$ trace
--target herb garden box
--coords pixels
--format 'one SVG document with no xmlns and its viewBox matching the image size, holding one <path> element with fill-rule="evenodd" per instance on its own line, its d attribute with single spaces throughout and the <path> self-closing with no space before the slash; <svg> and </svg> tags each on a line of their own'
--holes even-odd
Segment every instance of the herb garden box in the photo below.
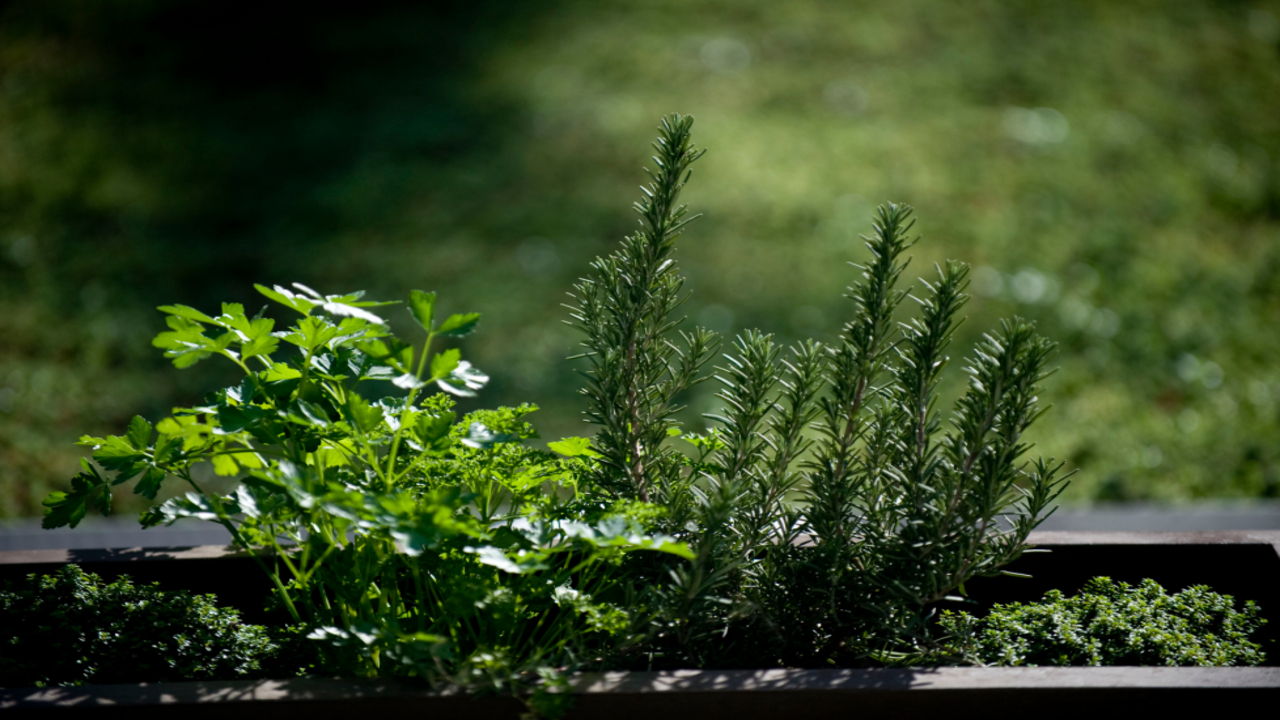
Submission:
<svg viewBox="0 0 1280 720">
<path fill-rule="evenodd" d="M 887 717 L 916 712 L 940 712 L 963 716 L 994 708 L 1047 718 L 1092 712 L 1167 711 L 1180 713 L 1220 709 L 1222 704 L 1280 700 L 1280 622 L 1272 621 L 1258 637 L 1268 655 L 1267 666 L 1249 668 L 1143 667 L 703 670 L 586 674 L 573 678 L 575 703 L 569 717 L 652 718 L 770 718 L 797 715 L 810 719 L 845 717 Z M 381 717 L 465 715 L 470 718 L 517 718 L 524 708 L 515 699 L 432 692 L 405 682 L 305 678 L 269 681 L 197 682 L 0 690 L 0 706 L 9 716 L 74 714 L 96 717 L 222 717 L 232 712 L 246 720 L 294 711 L 317 717 L 349 717 L 354 713 L 373 713 Z M 1267 615 L 1280 606 L 1280 531 L 1145 533 L 1036 532 L 1030 542 L 1050 552 L 1026 554 L 1010 568 L 1032 578 L 985 578 L 972 582 L 970 597 L 980 605 L 1037 599 L 1049 588 L 1073 591 L 1097 574 L 1132 583 L 1150 577 L 1171 590 L 1204 583 L 1224 593 L 1256 601 Z M 247 618 L 258 619 L 270 585 L 249 559 L 215 547 L 76 551 L 26 551 L 0 554 L 0 579 L 11 579 L 73 563 L 108 578 L 126 572 L 140 581 L 159 581 L 170 587 L 217 593 L 221 602 L 240 608 Z"/>
</svg>

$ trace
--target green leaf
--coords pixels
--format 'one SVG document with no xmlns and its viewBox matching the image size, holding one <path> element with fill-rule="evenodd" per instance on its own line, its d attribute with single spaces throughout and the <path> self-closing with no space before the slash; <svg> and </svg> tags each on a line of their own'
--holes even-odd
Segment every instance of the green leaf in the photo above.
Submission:
<svg viewBox="0 0 1280 720">
<path fill-rule="evenodd" d="M 262 515 L 257 500 L 254 496 L 252 488 L 245 484 L 241 484 L 236 491 L 236 498 L 243 513 L 250 518 L 258 518 Z"/>
<path fill-rule="evenodd" d="M 264 379 L 269 382 L 274 382 L 300 378 L 301 372 L 283 363 L 276 362 L 265 372 Z"/>
<path fill-rule="evenodd" d="M 138 450 L 146 450 L 150 444 L 152 433 L 152 425 L 141 416 L 134 416 L 131 421 L 126 436 L 129 443 L 134 448 Z"/>
<path fill-rule="evenodd" d="M 312 424 L 322 427 L 327 427 L 330 423 L 329 415 L 320 406 L 302 399 L 299 399 L 294 402 L 298 410 L 303 417 Z"/>
<path fill-rule="evenodd" d="M 241 349 L 242 359 L 246 360 L 251 357 L 269 355 L 276 351 L 279 343 L 279 339 L 268 335 L 253 338 L 242 344 Z"/>
<path fill-rule="evenodd" d="M 440 353 L 433 357 L 431 363 L 431 374 L 433 378 L 444 378 L 451 374 L 460 364 L 460 350 L 453 348 Z"/>
<path fill-rule="evenodd" d="M 323 305 L 323 309 L 333 315 L 358 318 L 377 325 L 384 325 L 387 321 L 383 318 L 371 312 L 362 309 L 356 306 L 343 303 L 333 302 L 328 302 Z"/>
<path fill-rule="evenodd" d="M 362 340 L 356 343 L 359 350 L 366 355 L 376 360 L 385 360 L 390 358 L 394 353 L 393 348 L 389 346 L 387 342 L 381 339 L 371 339 L 369 340 Z"/>
<path fill-rule="evenodd" d="M 465 397 L 474 397 L 479 389 L 483 388 L 487 383 L 489 379 L 487 375 L 475 368 L 467 361 L 460 361 L 458 365 L 447 377 L 441 378 L 437 381 L 440 388 L 454 395 Z"/>
<path fill-rule="evenodd" d="M 600 548 L 618 548 L 624 551 L 645 550 L 661 552 L 671 554 L 693 561 L 696 556 L 686 544 L 675 541 L 672 537 L 663 535 L 651 536 L 645 535 L 633 521 L 623 516 L 612 516 L 606 518 L 593 527 L 581 522 L 560 522 L 555 525 L 567 538 L 580 539 Z"/>
<path fill-rule="evenodd" d="M 717 429 L 713 429 L 704 434 L 689 434 L 680 438 L 687 442 L 706 454 L 716 450 L 726 447 L 723 439 Z"/>
<path fill-rule="evenodd" d="M 448 445 L 448 437 L 450 428 L 456 419 L 456 414 L 451 411 L 446 411 L 439 415 L 435 415 L 424 412 L 418 414 L 413 428 L 415 433 L 422 444 L 432 450 L 444 450 Z M 441 441 L 446 441 L 442 445 Z"/>
<path fill-rule="evenodd" d="M 410 294 L 409 311 L 421 327 L 430 332 L 432 327 L 434 315 L 434 307 L 436 299 L 436 293 L 417 290 L 412 290 Z"/>
<path fill-rule="evenodd" d="M 284 340 L 307 350 L 312 350 L 323 345 L 338 336 L 339 330 L 337 326 L 322 317 L 309 316 L 302 319 L 292 328 L 282 336 Z"/>
<path fill-rule="evenodd" d="M 404 373 L 395 377 L 392 382 L 395 386 L 406 389 L 416 389 L 428 384 L 418 379 L 413 373 Z"/>
<path fill-rule="evenodd" d="M 396 302 L 357 302 L 363 295 L 363 291 L 342 295 L 333 295 L 323 296 L 311 288 L 299 283 L 291 283 L 294 287 L 313 297 L 317 303 L 321 305 L 325 311 L 338 316 L 357 318 L 378 325 L 386 325 L 386 320 L 375 314 L 360 308 L 392 304 Z"/>
<path fill-rule="evenodd" d="M 181 436 L 176 436 L 166 435 L 159 439 L 156 444 L 153 456 L 153 463 L 158 464 L 168 462 L 183 443 L 185 439 Z"/>
<path fill-rule="evenodd" d="M 462 337 L 467 335 L 475 330 L 481 317 L 479 313 L 469 313 L 465 314 L 458 314 L 452 315 L 444 321 L 436 333 L 443 336 L 452 337 Z"/>
<path fill-rule="evenodd" d="M 384 416 L 382 407 L 372 404 L 357 394 L 352 392 L 348 394 L 347 413 L 347 418 L 351 424 L 366 433 L 370 432 L 379 427 L 383 422 Z"/>
<path fill-rule="evenodd" d="M 248 320 L 247 321 L 243 304 L 237 303 L 227 303 L 225 302 L 221 304 L 221 315 L 225 316 L 230 320 L 237 320 L 244 319 L 246 329 Z"/>
<path fill-rule="evenodd" d="M 557 453 L 570 457 L 586 456 L 587 457 L 597 458 L 601 455 L 591 447 L 591 440 L 586 438 L 578 437 L 570 437 L 557 441 L 548 443 L 548 448 Z"/>
<path fill-rule="evenodd" d="M 266 465 L 261 455 L 256 452 L 245 450 L 247 451 L 234 453 L 232 457 L 236 460 L 238 464 L 245 468 L 258 469 L 265 467 Z"/>
<path fill-rule="evenodd" d="M 635 547 L 675 555 L 684 559 L 692 561 L 696 560 L 696 554 L 691 550 L 687 544 L 673 541 L 667 537 L 648 544 L 640 543 L 635 545 Z"/>
<path fill-rule="evenodd" d="M 325 296 L 326 301 L 337 302 L 357 307 L 375 307 L 395 305 L 400 304 L 400 301 L 368 301 L 362 300 L 365 292 L 362 290 L 342 295 L 329 295 Z M 304 287 L 294 283 L 295 287 Z"/>
<path fill-rule="evenodd" d="M 222 454 L 215 454 L 210 459 L 214 468 L 215 473 L 220 476 L 234 476 L 239 472 L 239 468 L 233 458 L 228 455 Z"/>
<path fill-rule="evenodd" d="M 539 571 L 548 567 L 541 556 L 535 555 L 520 556 L 517 560 L 513 560 L 500 549 L 492 546 L 468 547 L 463 550 L 475 555 L 480 562 L 506 572 L 519 575 Z"/>
<path fill-rule="evenodd" d="M 167 305 L 157 308 L 162 312 L 173 315 L 204 323 L 216 324 L 216 320 L 208 315 L 193 308 L 183 305 Z"/>
<path fill-rule="evenodd" d="M 184 369 L 212 356 L 213 353 L 205 351 L 197 351 L 193 350 L 188 352 L 179 352 L 171 351 L 164 354 L 173 359 L 173 363 L 177 369 Z"/>
<path fill-rule="evenodd" d="M 478 422 L 470 423 L 467 434 L 460 440 L 463 444 L 476 449 L 487 449 L 499 444 L 519 441 L 519 436 L 506 433 L 496 433 L 483 424 Z"/>
<path fill-rule="evenodd" d="M 407 373 L 412 371 L 414 350 L 412 346 L 402 342 L 392 336 L 383 339 L 361 340 L 356 344 L 360 351 L 372 358 L 401 373 Z M 371 371 L 368 377 L 382 379 L 391 379 L 395 374 L 384 375 L 380 370 L 376 373 Z"/>
<path fill-rule="evenodd" d="M 344 466 L 350 463 L 350 458 L 359 454 L 354 442 L 348 438 L 338 442 L 325 441 L 311 454 L 318 466 L 326 468 Z"/>
<path fill-rule="evenodd" d="M 82 459 L 81 463 L 84 471 L 72 478 L 72 489 L 69 493 L 57 492 L 51 493 L 44 501 L 45 511 L 41 527 L 48 529 L 66 526 L 75 528 L 89 509 L 97 509 L 105 514 L 109 513 L 111 495 L 109 485 L 87 461 Z"/>
<path fill-rule="evenodd" d="M 157 463 L 169 462 L 180 447 L 190 451 L 203 445 L 212 430 L 209 425 L 198 422 L 196 417 L 188 415 L 179 415 L 175 417 L 163 419 L 155 426 L 161 437 L 157 441 L 153 460 Z"/>
<path fill-rule="evenodd" d="M 283 380 L 274 382 L 268 382 L 263 389 L 266 394 L 273 398 L 287 397 L 293 393 L 300 383 L 299 377 L 287 380 Z"/>
<path fill-rule="evenodd" d="M 151 464 L 146 471 L 136 484 L 133 493 L 141 495 L 149 499 L 155 499 L 161 484 L 165 477 L 165 472 L 161 469 Z"/>
<path fill-rule="evenodd" d="M 172 331 L 158 333 L 152 341 L 152 346 L 165 350 L 165 357 L 171 358 L 178 369 L 188 367 L 210 356 L 216 349 L 214 342 L 203 334 L 204 328 L 198 323 L 180 316 L 172 315 L 166 318 L 166 322 Z"/>
<path fill-rule="evenodd" d="M 265 410 L 255 406 L 236 406 L 222 405 L 217 410 L 217 415 L 219 427 L 214 430 L 215 434 L 237 433 L 247 430 L 252 430 L 263 421 L 266 416 Z"/>
<path fill-rule="evenodd" d="M 76 493 L 52 492 L 43 502 L 45 509 L 42 525 L 43 529 L 52 529 L 67 526 L 74 528 L 83 518 L 87 510 L 83 498 L 77 497 Z M 76 483 L 73 479 L 73 488 Z"/>
<path fill-rule="evenodd" d="M 182 517 L 190 517 L 203 520 L 216 521 L 220 519 L 212 500 L 208 497 L 192 492 L 188 492 L 182 497 L 171 498 L 162 505 L 161 510 L 167 521 L 171 522 Z M 240 512 L 239 504 L 234 495 L 220 498 L 223 509 L 227 515 L 234 515 Z"/>
<path fill-rule="evenodd" d="M 243 306 L 235 303 L 222 303 L 222 313 L 214 319 L 219 325 L 236 333 L 236 337 L 241 340 L 247 340 L 250 327 L 250 320 L 245 316 Z"/>
<path fill-rule="evenodd" d="M 255 283 L 255 288 L 263 295 L 304 315 L 309 315 L 312 309 L 322 304 L 294 294 L 289 290 L 277 285 L 270 289 Z"/>
<path fill-rule="evenodd" d="M 152 507 L 140 513 L 139 519 L 139 523 L 144 530 L 164 523 L 166 519 L 160 507 Z"/>
<path fill-rule="evenodd" d="M 232 386 L 225 389 L 226 396 L 240 404 L 246 405 L 251 404 L 258 395 L 258 384 L 253 376 L 245 376 L 239 385 Z"/>
<path fill-rule="evenodd" d="M 274 328 L 274 320 L 267 318 L 255 318 L 249 322 L 249 328 L 245 334 L 251 339 L 269 336 Z"/>
<path fill-rule="evenodd" d="M 125 471 L 132 468 L 134 464 L 145 457 L 143 453 L 131 445 L 123 438 L 119 436 L 109 436 L 103 445 L 96 448 L 93 454 L 94 459 L 105 469 L 115 471 Z"/>
<path fill-rule="evenodd" d="M 324 301 L 325 297 L 315 290 L 301 283 L 295 282 L 290 284 L 295 288 L 312 297 L 319 301 Z"/>
</svg>

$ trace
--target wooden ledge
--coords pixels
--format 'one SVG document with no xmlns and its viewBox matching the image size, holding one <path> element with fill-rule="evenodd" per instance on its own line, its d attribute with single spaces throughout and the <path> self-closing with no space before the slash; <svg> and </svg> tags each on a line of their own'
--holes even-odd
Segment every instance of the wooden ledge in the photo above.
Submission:
<svg viewBox="0 0 1280 720">
<path fill-rule="evenodd" d="M 627 672 L 578 675 L 572 680 L 574 707 L 569 719 L 607 717 L 611 720 L 707 720 L 726 716 L 740 720 L 797 717 L 813 720 L 832 718 L 902 717 L 921 712 L 943 712 L 947 718 L 987 715 L 993 709 L 1033 713 L 1038 718 L 1079 717 L 1081 712 L 1172 711 L 1206 710 L 1230 701 L 1273 701 L 1280 696 L 1280 668 L 1073 667 L 1069 668 L 977 668 Z M 238 720 L 278 718 L 282 712 L 305 713 L 308 717 L 349 719 L 355 714 L 376 714 L 379 720 L 440 717 L 461 713 L 470 720 L 516 719 L 524 709 L 510 697 L 469 697 L 457 692 L 435 692 L 412 682 L 303 678 L 294 680 L 114 685 L 37 689 L 0 689 L 0 708 L 8 717 L 63 716 L 151 718 L 224 718 L 233 712 Z"/>
</svg>

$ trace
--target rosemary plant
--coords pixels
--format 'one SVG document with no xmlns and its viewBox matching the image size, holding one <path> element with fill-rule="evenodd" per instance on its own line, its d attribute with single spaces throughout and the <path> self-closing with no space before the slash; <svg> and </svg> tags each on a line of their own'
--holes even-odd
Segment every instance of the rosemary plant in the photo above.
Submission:
<svg viewBox="0 0 1280 720">
<path fill-rule="evenodd" d="M 588 402 L 587 417 L 601 428 L 593 442 L 599 453 L 600 482 L 647 502 L 672 479 L 672 454 L 664 442 L 675 423 L 671 417 L 680 410 L 674 398 L 696 382 L 699 371 L 715 352 L 715 335 L 703 329 L 679 333 L 686 349 L 682 350 L 667 337 L 677 324 L 670 316 L 683 301 L 682 281 L 672 257 L 675 240 L 694 217 L 686 217 L 686 207 L 677 201 L 691 174 L 689 166 L 703 154 L 690 145 L 691 118 L 674 115 L 663 119 L 653 161 L 657 171 L 646 171 L 651 179 L 635 209 L 640 216 L 640 230 L 625 238 L 619 251 L 592 263 L 596 274 L 574 285 L 573 325 L 587 335 L 585 356 L 590 366 L 583 392 Z"/>
<path fill-rule="evenodd" d="M 784 350 L 767 334 L 752 330 L 738 336 L 716 375 L 724 410 L 707 416 L 714 428 L 708 435 L 685 437 L 697 447 L 696 458 L 676 456 L 673 395 L 703 379 L 697 372 L 716 343 L 707 330 L 680 331 L 680 346 L 666 336 L 678 331 L 679 280 L 673 256 L 675 234 L 691 220 L 676 202 L 690 162 L 703 154 L 690 145 L 691 118 L 671 115 L 661 125 L 655 178 L 639 205 L 643 231 L 625 239 L 619 252 L 593 263 L 595 274 L 577 284 L 574 324 L 584 333 L 589 421 L 599 426 L 600 469 L 618 496 L 660 505 L 662 529 L 687 542 L 696 556 L 687 565 L 646 558 L 653 580 L 646 593 L 654 608 L 647 664 L 826 665 L 892 661 L 930 651 L 932 605 L 958 591 L 974 576 L 995 574 L 1020 554 L 1028 534 L 1045 516 L 1065 484 L 1059 466 L 1039 459 L 1028 462 L 1022 434 L 1040 413 L 1036 397 L 1055 347 L 1036 333 L 1032 324 L 1017 318 L 1005 321 L 975 349 L 967 365 L 969 385 L 945 428 L 937 404 L 939 379 L 966 294 L 968 266 L 950 261 L 916 291 L 900 288 L 913 223 L 910 206 L 882 205 L 866 243 L 870 256 L 848 294 L 854 305 L 837 343 L 829 347 L 810 340 Z M 897 323 L 899 305 L 909 296 L 919 304 L 918 317 Z"/>
</svg>

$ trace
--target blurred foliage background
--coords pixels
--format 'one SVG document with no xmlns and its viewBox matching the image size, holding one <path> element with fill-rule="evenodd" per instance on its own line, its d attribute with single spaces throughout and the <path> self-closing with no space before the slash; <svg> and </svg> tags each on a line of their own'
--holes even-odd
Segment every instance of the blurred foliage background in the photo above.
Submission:
<svg viewBox="0 0 1280 720">
<path fill-rule="evenodd" d="M 686 307 L 693 321 L 727 332 L 757 326 L 785 340 L 833 337 L 851 308 L 842 297 L 877 202 L 910 202 L 919 214 L 915 272 L 949 256 L 974 264 L 974 299 L 953 356 L 1005 314 L 1032 316 L 1063 350 L 1046 398 L 1056 406 L 1033 429 L 1039 448 L 1081 470 L 1068 497 L 1074 501 L 1280 496 L 1280 2 L 1034 2 L 681 0 L 296 3 L 27 0 L 0 5 L 0 515 L 38 515 L 40 498 L 74 474 L 79 434 L 120 432 L 135 412 L 156 419 L 231 375 L 210 364 L 176 372 L 148 343 L 163 324 L 154 306 L 175 301 L 211 310 L 222 300 L 261 304 L 250 284 L 302 281 L 328 293 L 364 288 L 378 298 L 402 298 L 411 287 L 439 290 L 445 310 L 484 312 L 483 332 L 466 340 L 465 354 L 495 378 L 481 404 L 536 402 L 544 438 L 589 432 L 580 423 L 564 292 L 633 225 L 630 210 L 657 119 L 672 110 L 696 115 L 695 139 L 712 150 L 697 166 L 686 199 L 704 217 L 682 239 L 680 257 L 694 295 Z M 690 401 L 689 424 L 715 405 L 706 384 Z"/>
</svg>

